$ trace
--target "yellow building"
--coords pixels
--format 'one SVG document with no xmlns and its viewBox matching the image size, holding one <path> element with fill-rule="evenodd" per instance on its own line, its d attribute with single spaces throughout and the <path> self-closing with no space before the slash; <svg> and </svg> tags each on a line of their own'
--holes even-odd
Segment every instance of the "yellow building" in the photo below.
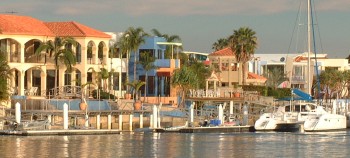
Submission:
<svg viewBox="0 0 350 158">
<path fill-rule="evenodd" d="M 51 58 L 44 52 L 39 56 L 35 54 L 35 51 L 41 43 L 51 40 L 54 41 L 55 37 L 72 37 L 78 42 L 77 46 L 70 46 L 75 53 L 77 63 L 74 67 L 73 73 L 67 72 L 63 63 L 59 68 L 58 75 L 58 86 L 62 87 L 66 85 L 73 86 L 83 84 L 94 80 L 96 75 L 89 70 L 93 69 L 98 72 L 102 68 L 106 68 L 109 72 L 113 68 L 120 67 L 123 63 L 119 59 L 113 58 L 109 58 L 109 43 L 111 36 L 98 30 L 89 27 L 73 21 L 67 22 L 44 22 L 34 18 L 26 16 L 10 15 L 0 14 L 0 47 L 6 51 L 8 59 L 8 63 L 11 69 L 12 77 L 10 82 L 13 92 L 19 95 L 42 96 L 53 95 L 48 91 L 54 88 L 55 65 L 53 58 Z M 92 54 L 87 53 L 90 47 L 92 51 Z M 121 68 L 113 70 L 116 72 Z M 115 65 L 119 63 L 121 65 Z"/>
</svg>

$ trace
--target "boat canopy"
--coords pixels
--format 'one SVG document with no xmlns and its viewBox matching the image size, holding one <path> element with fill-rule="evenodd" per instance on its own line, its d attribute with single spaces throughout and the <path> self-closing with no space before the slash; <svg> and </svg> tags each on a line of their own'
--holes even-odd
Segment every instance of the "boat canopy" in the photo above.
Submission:
<svg viewBox="0 0 350 158">
<path fill-rule="evenodd" d="M 301 100 L 308 101 L 312 101 L 312 96 L 307 93 L 304 92 L 299 89 L 294 89 L 296 88 L 292 89 L 292 97 L 287 97 L 279 99 L 280 100 L 288 101 L 295 100 Z"/>
</svg>

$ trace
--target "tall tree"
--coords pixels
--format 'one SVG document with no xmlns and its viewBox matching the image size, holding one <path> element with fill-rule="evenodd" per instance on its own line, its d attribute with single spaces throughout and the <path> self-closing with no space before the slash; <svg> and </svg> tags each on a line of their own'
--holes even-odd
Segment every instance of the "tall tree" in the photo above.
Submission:
<svg viewBox="0 0 350 158">
<path fill-rule="evenodd" d="M 137 79 L 136 77 L 137 71 L 136 73 L 137 67 L 137 62 L 138 50 L 141 44 L 142 45 L 145 41 L 144 37 L 148 35 L 146 34 L 148 33 L 144 32 L 143 28 L 139 27 L 137 28 L 129 27 L 125 33 L 125 34 L 129 36 L 126 38 L 127 42 L 127 49 L 132 52 L 134 53 L 134 81 L 138 80 Z"/>
<path fill-rule="evenodd" d="M 257 47 L 257 41 L 256 32 L 251 29 L 247 27 L 242 27 L 237 30 L 234 30 L 234 34 L 229 37 L 230 46 L 233 51 L 234 51 L 236 59 L 238 63 L 242 63 L 241 68 L 243 81 L 243 85 L 247 84 L 246 83 L 246 74 L 247 68 L 246 64 L 251 58 L 254 54 Z"/>
<path fill-rule="evenodd" d="M 175 70 L 174 74 L 172 75 L 171 82 L 172 86 L 176 86 L 179 87 L 179 91 L 181 98 L 181 102 L 179 103 L 180 107 L 184 107 L 184 103 L 186 95 L 186 93 L 189 89 L 198 87 L 198 78 L 195 72 L 187 66 L 184 66 L 179 69 Z"/>
<path fill-rule="evenodd" d="M 198 84 L 197 82 L 197 87 L 194 88 L 200 89 L 204 89 L 206 86 L 206 80 L 209 76 L 210 77 L 212 70 L 211 68 L 207 68 L 204 64 L 203 62 L 191 62 L 189 66 L 189 70 L 190 68 L 193 73 L 194 73 L 197 78 Z"/>
<path fill-rule="evenodd" d="M 130 56 L 129 49 L 129 34 L 128 36 L 127 32 L 124 32 L 122 36 L 117 43 L 117 47 L 119 50 L 119 55 L 121 62 L 122 60 L 123 55 L 126 55 L 126 67 L 125 65 L 126 71 L 126 83 L 130 82 L 129 81 L 129 65 L 128 67 L 129 63 Z M 126 86 L 126 91 L 129 92 L 129 85 Z M 121 71 L 120 73 L 122 73 Z M 122 67 L 122 64 L 121 65 Z"/>
<path fill-rule="evenodd" d="M 333 97 L 333 94 L 337 94 L 340 95 L 344 80 L 342 72 L 339 71 L 334 69 L 327 69 L 320 74 L 320 79 L 321 89 L 323 89 L 325 95 L 324 96 L 324 100 L 329 99 Z"/>
<path fill-rule="evenodd" d="M 0 48 L 0 102 L 3 101 L 10 99 L 8 98 L 10 94 L 9 93 L 9 88 L 11 87 L 7 86 L 11 84 L 8 84 L 8 80 L 11 76 L 10 72 L 10 68 L 7 62 L 7 58 L 5 50 L 4 52 L 5 49 Z"/>
<path fill-rule="evenodd" d="M 212 47 L 213 50 L 216 51 L 223 49 L 227 47 L 228 47 L 229 43 L 229 40 L 226 38 L 219 38 L 221 39 L 217 39 L 219 40 L 213 44 Z"/>
<path fill-rule="evenodd" d="M 71 72 L 73 67 L 76 63 L 76 58 L 74 54 L 73 49 L 70 47 L 74 46 L 74 48 L 77 44 L 77 42 L 71 37 L 55 37 L 54 41 L 49 41 L 41 43 L 37 50 L 36 49 L 35 54 L 40 55 L 40 53 L 44 52 L 48 53 L 50 58 L 52 57 L 54 58 L 55 66 L 55 87 L 58 87 L 58 80 L 57 73 L 59 69 L 60 64 L 64 63 L 65 68 L 66 66 L 68 72 Z"/>
<path fill-rule="evenodd" d="M 150 31 L 154 34 L 153 35 L 160 37 L 164 37 L 167 42 L 181 42 L 181 38 L 177 35 L 172 35 L 164 34 L 160 33 L 157 29 L 153 29 Z M 170 59 L 171 57 L 171 55 L 175 48 L 172 47 L 167 45 L 166 47 L 165 58 Z M 179 49 L 182 50 L 182 46 L 180 46 Z"/>
<path fill-rule="evenodd" d="M 155 69 L 158 67 L 154 65 L 155 59 L 156 61 L 155 57 L 152 56 L 148 53 L 150 52 L 144 52 L 146 53 L 141 53 L 140 56 L 141 57 L 139 62 L 143 67 L 146 72 L 145 73 L 145 79 L 144 96 L 144 101 L 146 96 L 148 84 L 148 71 L 153 70 L 151 69 Z"/>
</svg>

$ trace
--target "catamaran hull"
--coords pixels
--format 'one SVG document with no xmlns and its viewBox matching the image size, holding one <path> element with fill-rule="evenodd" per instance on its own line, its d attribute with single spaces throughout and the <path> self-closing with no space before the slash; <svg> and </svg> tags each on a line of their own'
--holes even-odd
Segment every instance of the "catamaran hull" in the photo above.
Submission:
<svg viewBox="0 0 350 158">
<path fill-rule="evenodd" d="M 332 114 L 324 114 L 322 115 L 316 115 L 306 119 L 304 125 L 304 130 L 307 131 L 322 131 L 341 130 L 345 130 L 347 125 L 346 117 L 342 115 Z"/>
<path fill-rule="evenodd" d="M 277 126 L 276 121 L 271 119 L 272 120 L 257 120 L 255 123 L 254 127 L 256 131 L 271 131 L 275 130 L 276 126 Z"/>
</svg>

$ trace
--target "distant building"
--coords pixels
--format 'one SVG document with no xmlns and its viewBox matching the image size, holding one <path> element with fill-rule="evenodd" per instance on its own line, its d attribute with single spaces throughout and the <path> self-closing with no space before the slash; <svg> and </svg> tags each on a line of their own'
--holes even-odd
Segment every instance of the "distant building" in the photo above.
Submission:
<svg viewBox="0 0 350 158">
<path fill-rule="evenodd" d="M 307 62 L 308 56 L 306 52 L 301 54 L 255 54 L 250 63 L 252 69 L 249 69 L 261 75 L 274 68 L 280 68 L 285 73 L 289 80 L 283 87 L 292 88 L 299 88 L 305 91 L 307 90 L 308 67 Z M 317 54 L 316 58 L 313 53 L 312 52 L 310 55 L 311 65 L 310 63 L 311 68 L 310 75 L 313 79 L 316 75 L 316 60 L 317 58 L 317 68 L 318 74 L 321 74 L 323 70 L 330 69 L 334 69 L 342 71 L 348 70 L 350 69 L 349 64 L 347 59 L 329 59 L 326 54 Z"/>
<path fill-rule="evenodd" d="M 219 83 L 222 83 L 218 86 L 225 87 L 233 87 L 233 85 L 241 85 L 243 80 L 241 73 L 240 66 L 240 65 L 237 61 L 231 48 L 228 47 L 212 53 L 208 55 L 209 60 L 212 66 L 216 69 L 215 73 L 216 75 L 219 79 Z M 252 72 L 247 71 L 245 76 L 247 77 L 246 81 L 248 82 L 245 84 L 261 85 L 265 85 L 266 78 L 263 77 Z"/>
</svg>

